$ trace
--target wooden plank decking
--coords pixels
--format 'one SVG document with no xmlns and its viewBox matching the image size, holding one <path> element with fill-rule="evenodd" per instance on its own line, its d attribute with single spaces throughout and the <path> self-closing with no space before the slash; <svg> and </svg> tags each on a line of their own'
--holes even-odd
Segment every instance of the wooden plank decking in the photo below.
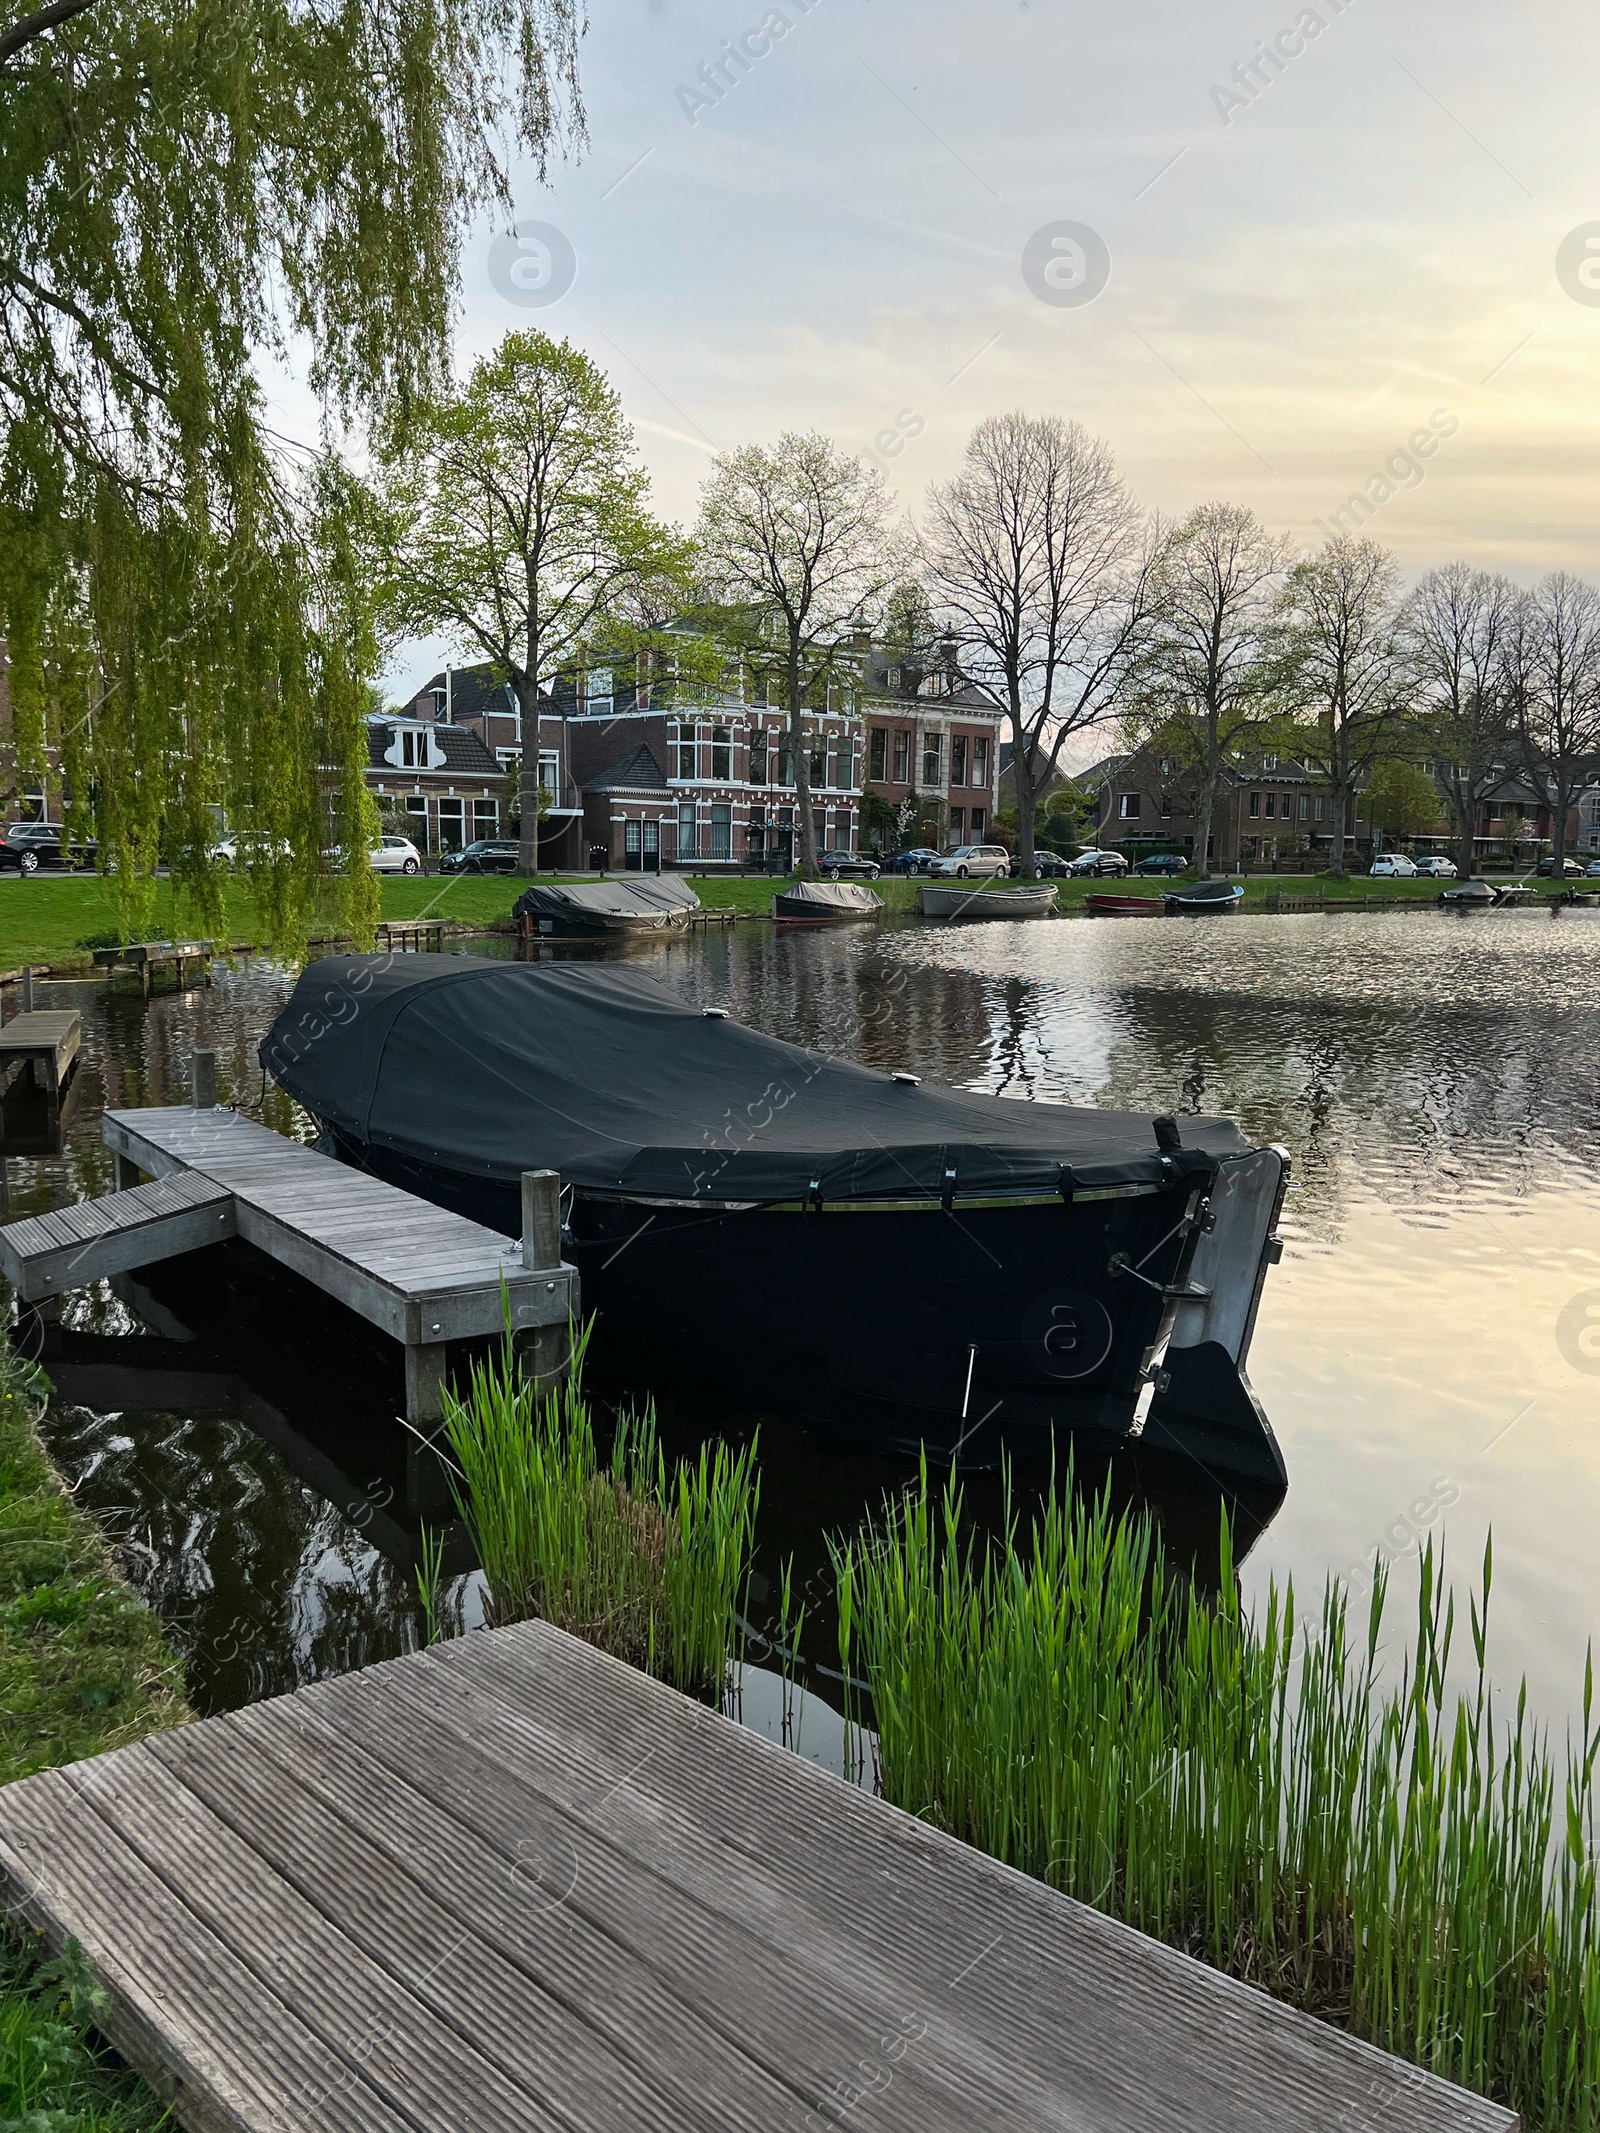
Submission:
<svg viewBox="0 0 1600 2133">
<path fill-rule="evenodd" d="M 516 1240 L 430 1204 L 226 1110 L 167 1107 L 104 1113 L 102 1135 L 123 1164 L 163 1177 L 190 1170 L 227 1189 L 235 1197 L 237 1234 L 406 1345 L 409 1402 L 413 1420 L 434 1419 L 447 1343 L 501 1332 L 508 1301 L 513 1331 L 567 1324 L 580 1310 L 578 1276 L 569 1263 L 529 1270 Z"/>
<path fill-rule="evenodd" d="M 82 1019 L 78 1012 L 69 1010 L 29 1010 L 0 1025 L 0 1083 L 12 1070 L 25 1065 L 53 1103 L 59 1103 L 59 1096 L 81 1049 Z"/>
<path fill-rule="evenodd" d="M 181 1172 L 172 1177 L 93 1200 L 76 1203 L 0 1227 L 0 1270 L 23 1303 L 34 1303 L 235 1235 L 234 1198 L 227 1188 L 197 1173 Z"/>
<path fill-rule="evenodd" d="M 1512 2133 L 1514 2117 L 1316 2023 L 1009 1870 L 540 1623 L 475 1635 L 0 1790 L 0 1872 L 9 1898 L 58 1942 L 74 1936 L 110 1989 L 112 2037 L 174 2100 L 181 2123 L 204 2133 L 684 2133 L 967 2132 L 1135 2133 Z"/>
</svg>

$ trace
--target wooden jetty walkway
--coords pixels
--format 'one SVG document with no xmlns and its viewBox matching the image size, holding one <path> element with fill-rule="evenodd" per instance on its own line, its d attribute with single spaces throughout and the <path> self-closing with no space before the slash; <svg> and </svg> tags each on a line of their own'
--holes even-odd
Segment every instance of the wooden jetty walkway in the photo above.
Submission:
<svg viewBox="0 0 1600 2133">
<path fill-rule="evenodd" d="M 531 1172 L 523 1179 L 523 1235 L 520 1241 L 439 1208 L 215 1105 L 214 1059 L 203 1051 L 196 1056 L 196 1105 L 105 1112 L 101 1132 L 117 1158 L 118 1192 L 0 1227 L 0 1268 L 22 1299 L 33 1303 L 228 1237 L 239 1236 L 404 1344 L 407 1418 L 418 1425 L 438 1421 L 450 1342 L 494 1336 L 503 1330 L 508 1307 L 513 1334 L 530 1336 L 539 1373 L 557 1368 L 569 1325 L 581 1314 L 578 1274 L 560 1255 L 559 1180 L 550 1172 Z"/>
<path fill-rule="evenodd" d="M 547 1626 L 536 1623 L 470 1636 L 0 1789 L 0 1873 L 9 1901 L 59 1945 L 71 1936 L 94 1963 L 110 1997 L 104 2026 L 195 2133 L 959 2133 L 1366 2133 L 1514 2133 L 1514 2116 L 1369 2048 L 1045 1888 Z"/>
<path fill-rule="evenodd" d="M 117 974 L 130 973 L 140 976 L 144 998 L 150 998 L 154 973 L 164 969 L 173 971 L 179 990 L 185 985 L 189 965 L 197 965 L 206 986 L 211 984 L 211 962 L 215 949 L 214 940 L 196 940 L 144 942 L 93 950 L 94 963 L 105 972 L 108 988 Z"/>
<path fill-rule="evenodd" d="M 81 1050 L 82 1020 L 80 1013 L 69 1010 L 25 1010 L 0 1026 L 0 1089 L 7 1085 L 14 1074 L 24 1071 L 44 1095 L 51 1126 L 59 1116 L 62 1094 Z"/>
</svg>

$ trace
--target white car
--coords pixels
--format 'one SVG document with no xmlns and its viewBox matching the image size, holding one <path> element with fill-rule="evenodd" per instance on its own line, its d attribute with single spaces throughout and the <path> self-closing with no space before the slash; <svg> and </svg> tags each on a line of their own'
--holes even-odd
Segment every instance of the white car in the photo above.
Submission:
<svg viewBox="0 0 1600 2133">
<path fill-rule="evenodd" d="M 1430 855 L 1416 861 L 1416 872 L 1419 876 L 1434 879 L 1456 879 L 1458 874 L 1458 869 L 1454 861 L 1443 855 Z"/>
<path fill-rule="evenodd" d="M 1418 876 L 1419 870 L 1415 863 L 1405 855 L 1397 853 L 1387 853 L 1376 856 L 1369 869 L 1369 877 L 1398 878 L 1414 878 Z"/>
<path fill-rule="evenodd" d="M 1006 878 L 1010 872 L 1010 854 L 1002 847 L 977 845 L 960 847 L 944 855 L 928 868 L 929 874 L 949 878 L 989 877 Z"/>
<path fill-rule="evenodd" d="M 369 854 L 369 864 L 374 872 L 395 872 L 411 875 L 421 872 L 423 863 L 420 853 L 410 840 L 402 836 L 385 834 Z"/>
<path fill-rule="evenodd" d="M 258 857 L 268 859 L 289 859 L 293 857 L 293 847 L 285 840 L 280 840 L 274 849 L 264 840 L 250 838 L 229 833 L 208 849 L 208 859 L 232 867 L 247 866 Z"/>
</svg>

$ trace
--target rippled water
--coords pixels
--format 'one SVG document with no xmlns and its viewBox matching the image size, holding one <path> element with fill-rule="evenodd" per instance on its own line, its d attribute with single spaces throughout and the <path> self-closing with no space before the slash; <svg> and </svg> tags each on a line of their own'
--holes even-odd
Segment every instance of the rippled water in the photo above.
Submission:
<svg viewBox="0 0 1600 2133">
<path fill-rule="evenodd" d="M 1250 1588 L 1292 1571 L 1303 1589 L 1387 1559 L 1402 1576 L 1423 1533 L 1444 1534 L 1457 1576 L 1474 1574 L 1492 1523 L 1496 1674 L 1528 1673 L 1535 1705 L 1559 1719 L 1575 1706 L 1600 1586 L 1600 914 L 1405 912 L 1156 923 L 1133 920 L 784 934 L 757 925 L 629 953 L 666 981 L 792 1040 L 1016 1097 L 1232 1113 L 1254 1139 L 1284 1142 L 1295 1160 L 1284 1263 L 1269 1280 L 1250 1367 L 1290 1466 L 1290 1496 L 1248 1561 Z M 105 1290 L 74 1307 L 50 1427 L 58 1455 L 133 1550 L 141 1578 L 191 1651 L 196 1698 L 213 1709 L 397 1649 L 411 1633 L 396 1354 L 325 1305 L 221 1252 L 207 1277 L 151 1272 L 138 1317 Z M 13 1213 L 110 1188 L 98 1105 L 175 1100 L 192 1044 L 217 1047 L 225 1093 L 260 1094 L 252 1049 L 287 989 L 287 975 L 259 963 L 218 975 L 215 988 L 142 1005 L 86 986 L 50 988 L 50 1002 L 86 1008 L 86 1060 L 61 1157 L 7 1159 Z M 763 1432 L 763 1569 L 787 1552 L 817 1564 L 823 1527 L 852 1524 L 896 1476 L 887 1466 L 822 1449 L 782 1418 L 733 1415 L 668 1407 L 668 1435 L 688 1437 L 705 1421 Z M 268 1090 L 267 1116 L 289 1127 L 290 1109 Z M 28 1123 L 7 1110 L 10 1148 Z M 1197 1493 L 1196 1528 L 1216 1514 Z"/>
</svg>

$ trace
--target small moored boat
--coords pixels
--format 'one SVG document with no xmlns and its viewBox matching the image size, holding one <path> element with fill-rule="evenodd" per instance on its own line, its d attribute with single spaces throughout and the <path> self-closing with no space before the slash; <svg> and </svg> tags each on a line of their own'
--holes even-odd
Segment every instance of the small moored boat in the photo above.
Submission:
<svg viewBox="0 0 1600 2133">
<path fill-rule="evenodd" d="M 1224 879 L 1196 881 L 1181 888 L 1165 892 L 1162 900 L 1168 913 L 1188 915 L 1217 915 L 1235 910 L 1243 900 L 1245 892 L 1243 888 Z"/>
<path fill-rule="evenodd" d="M 918 910 L 923 917 L 953 920 L 1036 919 L 1052 914 L 1059 891 L 1054 883 L 1021 883 L 999 880 L 987 884 L 967 885 L 921 884 L 917 891 Z"/>
<path fill-rule="evenodd" d="M 1496 884 L 1474 876 L 1442 891 L 1439 900 L 1442 905 L 1458 909 L 1475 910 L 1522 905 L 1533 901 L 1536 892 L 1524 883 Z"/>
<path fill-rule="evenodd" d="M 773 895 L 772 916 L 779 921 L 817 925 L 876 918 L 883 910 L 882 901 L 870 887 L 858 882 L 801 880 Z"/>
<path fill-rule="evenodd" d="M 331 957 L 310 965 L 260 1051 L 264 1068 L 314 1116 L 331 1155 L 514 1237 L 521 1233 L 521 1174 L 554 1168 L 565 1190 L 564 1256 L 581 1270 L 584 1305 L 648 1376 L 737 1388 L 859 1446 L 988 1465 L 1005 1456 L 1047 1458 L 1064 1435 L 1184 1453 L 1214 1475 L 1282 1491 L 1284 1463 L 1244 1371 L 1289 1169 L 1282 1149 L 1252 1146 L 1226 1118 L 1157 1116 L 987 1095 L 843 1062 L 740 1025 L 624 967 L 569 961 L 518 962 L 424 954 Z"/>
<path fill-rule="evenodd" d="M 523 935 L 536 938 L 578 938 L 637 934 L 664 931 L 683 926 L 700 906 L 699 898 L 686 882 L 669 874 L 629 880 L 606 880 L 594 883 L 534 883 L 527 888 L 512 909 Z"/>
<path fill-rule="evenodd" d="M 1144 917 L 1165 915 L 1165 901 L 1160 895 L 1102 894 L 1097 893 L 1085 897 L 1085 908 L 1093 916 L 1125 916 Z"/>
</svg>

